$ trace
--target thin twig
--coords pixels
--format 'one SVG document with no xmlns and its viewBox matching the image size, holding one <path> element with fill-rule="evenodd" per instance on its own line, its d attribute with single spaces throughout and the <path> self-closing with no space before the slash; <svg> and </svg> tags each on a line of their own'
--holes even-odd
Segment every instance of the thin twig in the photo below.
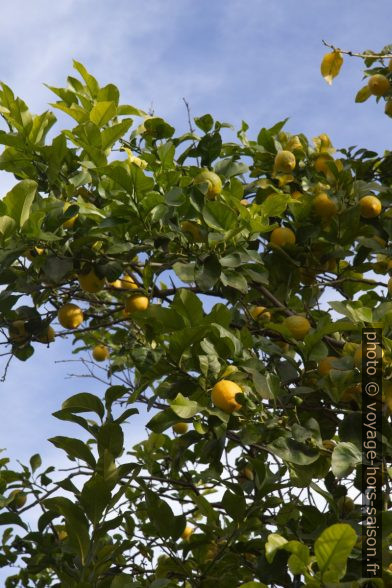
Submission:
<svg viewBox="0 0 392 588">
<path fill-rule="evenodd" d="M 375 53 L 361 53 L 355 52 L 348 50 L 344 50 L 340 49 L 322 39 L 322 43 L 327 47 L 339 53 L 348 55 L 353 57 L 366 58 L 385 59 L 392 58 L 392 53 L 387 54 Z"/>
</svg>

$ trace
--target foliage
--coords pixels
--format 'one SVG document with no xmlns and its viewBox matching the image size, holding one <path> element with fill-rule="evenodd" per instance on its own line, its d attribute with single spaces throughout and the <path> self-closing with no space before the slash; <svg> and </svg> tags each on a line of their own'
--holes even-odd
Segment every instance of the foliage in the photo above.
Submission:
<svg viewBox="0 0 392 588">
<path fill-rule="evenodd" d="M 228 141 L 222 131 L 231 127 L 206 115 L 193 119 L 197 128 L 179 135 L 167 121 L 120 102 L 118 89 L 110 83 L 102 88 L 80 63 L 73 63 L 80 77 L 69 77 L 67 88 L 51 88 L 58 98 L 51 106 L 71 117 L 75 125 L 47 138 L 56 118 L 51 111 L 35 116 L 5 83 L 0 88 L 0 112 L 7 126 L 0 133 L 0 169 L 15 175 L 16 185 L 0 202 L 0 321 L 6 358 L 33 362 L 36 345 L 53 344 L 47 326 L 54 328 L 55 340 L 71 335 L 90 375 L 108 383 L 102 397 L 85 391 L 68 398 L 54 415 L 59 421 L 59 435 L 48 440 L 68 457 L 71 469 L 65 477 L 34 454 L 29 465 L 14 469 L 5 456 L 0 462 L 0 524 L 4 526 L 0 564 L 17 566 L 5 586 L 130 587 L 195 587 L 320 586 L 350 585 L 361 577 L 360 503 L 347 514 L 337 508 L 339 497 L 360 492 L 360 396 L 351 393 L 362 377 L 353 357 L 364 325 L 383 325 L 386 380 L 391 376 L 392 306 L 384 277 L 391 271 L 389 240 L 392 236 L 390 156 L 353 148 L 336 152 L 326 134 L 312 140 L 283 131 L 285 120 L 249 139 L 246 122 Z M 236 383 L 243 391 L 234 398 L 239 410 L 225 412 L 211 403 L 213 385 L 224 379 Z M 147 438 L 130 449 L 123 437 L 142 407 L 150 411 Z M 392 396 L 386 386 L 383 407 L 385 460 L 390 462 L 392 453 Z M 365 195 L 376 195 L 382 205 L 382 214 L 370 219 L 361 217 L 359 201 Z M 270 233 L 279 226 L 290 229 L 296 237 L 285 244 L 270 243 Z M 305 331 L 297 339 L 284 320 L 293 315 L 307 319 Z M 100 371 L 87 352 L 101 345 L 111 356 Z M 324 217 L 312 202 L 325 192 L 334 205 Z M 79 426 L 80 436 L 72 438 L 61 435 L 62 420 Z M 292 152 L 286 172 L 275 163 L 280 151 Z M 18 508 L 10 492 L 22 488 L 28 503 Z M 388 476 L 384 477 L 384 509 L 390 509 Z M 67 322 L 69 303 L 77 306 L 77 322 Z M 213 189 L 201 167 L 218 174 Z M 330 355 L 334 361 L 322 374 L 318 364 Z M 190 428 L 174 436 L 172 427 L 181 421 Z M 37 515 L 35 524 L 25 522 L 31 508 Z M 263 306 L 263 313 L 250 312 Z"/>
</svg>

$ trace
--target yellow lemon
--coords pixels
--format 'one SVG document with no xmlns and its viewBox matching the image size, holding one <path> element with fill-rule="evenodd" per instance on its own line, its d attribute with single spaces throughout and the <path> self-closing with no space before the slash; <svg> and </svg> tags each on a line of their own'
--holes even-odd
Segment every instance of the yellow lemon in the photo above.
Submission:
<svg viewBox="0 0 392 588">
<path fill-rule="evenodd" d="M 390 89 L 390 85 L 389 81 L 387 77 L 381 74 L 375 74 L 370 77 L 368 81 L 368 87 L 372 95 L 379 97 L 383 96 L 388 93 Z"/>
<path fill-rule="evenodd" d="M 122 279 L 121 277 L 121 288 L 126 289 L 136 289 L 139 287 L 138 286 L 131 275 L 127 274 L 126 273 Z"/>
<path fill-rule="evenodd" d="M 377 197 L 370 195 L 362 197 L 359 201 L 359 205 L 360 211 L 361 216 L 367 219 L 374 218 L 380 215 L 382 209 L 382 205 L 380 201 Z"/>
<path fill-rule="evenodd" d="M 25 256 L 29 261 L 33 261 L 34 258 L 43 254 L 45 250 L 43 248 L 35 247 L 33 249 L 26 251 Z"/>
<path fill-rule="evenodd" d="M 84 319 L 83 313 L 80 307 L 72 303 L 65 303 L 58 311 L 58 318 L 60 325 L 67 329 L 74 329 L 78 327 L 82 323 Z"/>
<path fill-rule="evenodd" d="M 255 306 L 250 309 L 250 313 L 251 317 L 255 320 L 264 321 L 266 322 L 271 320 L 271 313 L 267 311 L 266 307 L 260 306 Z"/>
<path fill-rule="evenodd" d="M 311 326 L 307 318 L 300 315 L 291 315 L 293 316 L 286 317 L 283 323 L 288 329 L 293 337 L 296 339 L 301 340 L 309 333 Z"/>
<path fill-rule="evenodd" d="M 47 344 L 52 343 L 55 339 L 55 332 L 53 328 L 49 325 L 40 333 L 36 336 L 36 340 L 41 343 Z"/>
<path fill-rule="evenodd" d="M 15 489 L 10 492 L 9 498 L 13 498 L 12 506 L 13 504 L 13 506 L 18 509 L 22 508 L 26 504 L 27 498 L 26 494 L 21 490 L 19 489 Z"/>
<path fill-rule="evenodd" d="M 140 295 L 135 295 L 128 298 L 126 302 L 125 309 L 126 313 L 130 314 L 136 311 L 143 311 L 147 309 L 149 305 L 149 300 L 146 296 Z"/>
<path fill-rule="evenodd" d="M 323 219 L 333 217 L 337 212 L 337 204 L 324 192 L 320 192 L 314 199 L 312 203 L 313 208 L 315 215 Z"/>
<path fill-rule="evenodd" d="M 185 434 L 188 430 L 188 424 L 184 422 L 177 422 L 179 423 L 175 423 L 172 428 L 175 433 L 180 435 Z"/>
<path fill-rule="evenodd" d="M 110 353 L 108 347 L 102 344 L 98 344 L 96 345 L 95 345 L 92 351 L 92 355 L 95 361 L 100 362 L 102 362 L 109 358 Z"/>
<path fill-rule="evenodd" d="M 207 170 L 205 170 L 200 173 L 194 178 L 194 184 L 207 184 L 207 191 L 206 195 L 207 199 L 212 200 L 216 199 L 222 191 L 222 182 L 219 176 L 214 172 Z"/>
<path fill-rule="evenodd" d="M 388 100 L 385 104 L 385 108 L 384 111 L 387 116 L 392 117 L 392 100 Z"/>
<path fill-rule="evenodd" d="M 335 359 L 338 359 L 334 356 L 328 356 L 319 361 L 318 370 L 321 375 L 326 376 L 332 368 L 333 369 L 334 369 L 332 363 Z"/>
<path fill-rule="evenodd" d="M 184 530 L 181 536 L 183 540 L 189 540 L 189 539 L 192 534 L 194 530 L 192 526 L 187 525 Z"/>
<path fill-rule="evenodd" d="M 235 400 L 236 394 L 242 393 L 242 390 L 238 384 L 229 380 L 221 380 L 215 384 L 212 390 L 211 397 L 213 404 L 225 412 L 231 413 L 240 409 L 241 405 Z"/>
<path fill-rule="evenodd" d="M 270 243 L 281 247 L 285 247 L 286 245 L 290 245 L 295 244 L 296 240 L 295 233 L 291 229 L 284 227 L 278 227 L 271 232 L 270 239 Z"/>
<path fill-rule="evenodd" d="M 277 153 L 275 157 L 274 164 L 274 168 L 275 172 L 282 173 L 289 173 L 293 171 L 296 166 L 296 159 L 294 154 L 290 151 L 286 150 L 282 150 Z"/>
<path fill-rule="evenodd" d="M 328 162 L 333 160 L 332 156 L 328 155 L 330 154 L 323 153 L 317 157 L 314 163 L 314 167 L 317 172 L 320 173 L 326 174 L 330 172 L 330 170 L 328 166 Z"/>
<path fill-rule="evenodd" d="M 189 221 L 185 220 L 187 221 L 182 221 L 180 226 L 182 231 L 188 233 L 192 236 L 192 240 L 196 242 L 199 242 L 203 240 L 202 234 L 199 225 L 196 223 Z"/>
<path fill-rule="evenodd" d="M 81 289 L 86 292 L 91 293 L 96 293 L 103 289 L 105 283 L 105 279 L 98 277 L 92 268 L 88 273 L 84 274 L 83 273 L 78 275 L 78 279 Z"/>
</svg>

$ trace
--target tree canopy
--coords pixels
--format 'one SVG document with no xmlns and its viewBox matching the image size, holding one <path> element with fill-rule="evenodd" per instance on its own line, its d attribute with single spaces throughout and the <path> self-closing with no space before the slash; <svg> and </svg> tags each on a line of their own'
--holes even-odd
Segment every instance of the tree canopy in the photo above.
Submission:
<svg viewBox="0 0 392 588">
<path fill-rule="evenodd" d="M 56 119 L 51 109 L 37 116 L 3 83 L 0 92 L 0 112 L 2 117 L 0 169 L 14 175 L 16 185 L 0 200 L 0 303 L 1 348 L 6 370 L 16 368 L 15 361 L 34 361 L 34 349 L 70 336 L 87 373 L 99 380 L 103 395 L 83 391 L 67 399 L 55 414 L 59 435 L 48 440 L 70 460 L 66 475 L 34 454 L 27 465 L 13 466 L 5 456 L 0 461 L 0 523 L 3 527 L 0 566 L 15 566 L 5 585 L 119 588 L 225 588 L 354 586 L 362 578 L 361 521 L 361 328 L 370 325 L 382 328 L 384 356 L 382 411 L 383 425 L 383 520 L 384 586 L 392 586 L 392 573 L 388 568 L 392 522 L 388 466 L 392 458 L 392 301 L 392 247 L 392 155 L 355 147 L 335 149 L 326 133 L 311 139 L 284 131 L 287 119 L 254 134 L 244 121 L 239 130 L 206 114 L 190 120 L 189 131 L 178 135 L 171 124 L 155 114 L 121 102 L 117 86 L 101 86 L 82 64 L 74 61 L 75 72 L 64 88 L 49 87 L 57 99 L 51 106 L 73 119 L 70 127 L 54 133 Z M 357 102 L 373 96 L 390 110 L 392 70 L 384 56 L 365 57 L 366 77 L 381 76 L 358 92 Z M 124 435 L 140 411 L 148 409 L 146 440 L 133 447 L 125 446 Z M 322 74 L 330 81 L 340 70 L 342 54 L 334 48 L 322 65 Z M 62 435 L 64 420 L 80 427 L 80 436 L 73 438 Z"/>
</svg>

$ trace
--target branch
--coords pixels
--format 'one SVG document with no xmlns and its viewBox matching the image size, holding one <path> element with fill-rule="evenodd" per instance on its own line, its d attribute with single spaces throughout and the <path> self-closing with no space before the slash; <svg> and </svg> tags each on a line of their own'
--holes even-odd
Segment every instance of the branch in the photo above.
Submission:
<svg viewBox="0 0 392 588">
<path fill-rule="evenodd" d="M 392 58 L 392 54 L 370 53 L 371 52 L 365 53 L 360 53 L 347 50 L 343 50 L 334 46 L 334 45 L 328 43 L 324 40 L 321 40 L 323 44 L 334 51 L 354 57 L 365 58 L 385 59 Z"/>
</svg>

